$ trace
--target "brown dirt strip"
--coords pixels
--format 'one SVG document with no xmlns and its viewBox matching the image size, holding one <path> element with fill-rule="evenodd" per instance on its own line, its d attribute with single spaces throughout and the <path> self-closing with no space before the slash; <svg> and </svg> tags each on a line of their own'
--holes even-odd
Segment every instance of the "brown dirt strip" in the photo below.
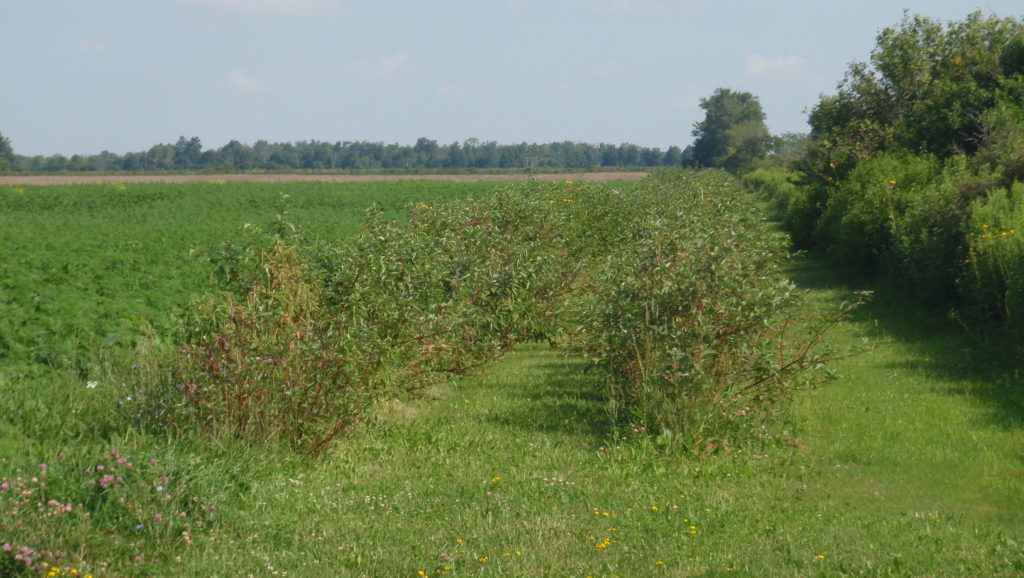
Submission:
<svg viewBox="0 0 1024 578">
<path fill-rule="evenodd" d="M 643 179 L 648 174 L 644 172 L 591 172 L 585 173 L 523 174 L 314 174 L 166 174 L 56 175 L 0 175 L 0 185 L 54 185 L 112 183 L 146 183 L 153 182 L 176 183 L 203 182 L 280 182 L 313 181 L 346 183 L 355 182 L 391 182 L 407 180 L 454 181 L 463 182 L 494 181 L 523 181 L 533 179 L 540 181 L 559 181 L 568 180 L 602 182 L 619 180 L 636 181 Z"/>
</svg>

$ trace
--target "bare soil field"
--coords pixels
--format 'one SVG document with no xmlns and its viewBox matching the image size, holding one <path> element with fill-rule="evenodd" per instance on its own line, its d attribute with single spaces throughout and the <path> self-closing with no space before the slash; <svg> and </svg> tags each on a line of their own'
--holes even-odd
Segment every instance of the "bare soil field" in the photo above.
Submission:
<svg viewBox="0 0 1024 578">
<path fill-rule="evenodd" d="M 585 172 L 578 173 L 527 174 L 523 173 L 503 174 L 290 174 L 265 173 L 209 174 L 120 174 L 98 175 L 8 175 L 0 176 L 0 185 L 55 185 L 105 183 L 138 183 L 159 182 L 176 183 L 230 181 L 235 182 L 284 182 L 307 181 L 342 182 L 389 182 L 407 180 L 431 180 L 473 182 L 478 181 L 518 181 L 532 179 L 546 181 L 571 180 L 601 182 L 618 180 L 635 181 L 643 179 L 648 173 L 642 172 Z"/>
</svg>

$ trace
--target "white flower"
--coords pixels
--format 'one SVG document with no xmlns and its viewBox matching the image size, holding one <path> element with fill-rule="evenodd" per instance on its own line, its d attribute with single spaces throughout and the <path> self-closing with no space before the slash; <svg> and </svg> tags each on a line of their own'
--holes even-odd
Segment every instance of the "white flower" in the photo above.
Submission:
<svg viewBox="0 0 1024 578">
<path fill-rule="evenodd" d="M 98 381 L 90 381 L 86 383 L 86 388 L 91 389 L 95 388 L 98 384 Z"/>
</svg>

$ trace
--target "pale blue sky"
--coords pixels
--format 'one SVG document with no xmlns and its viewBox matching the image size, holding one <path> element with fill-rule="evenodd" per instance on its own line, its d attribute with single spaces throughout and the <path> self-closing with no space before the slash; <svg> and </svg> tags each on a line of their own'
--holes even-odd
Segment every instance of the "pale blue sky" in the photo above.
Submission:
<svg viewBox="0 0 1024 578">
<path fill-rule="evenodd" d="M 697 101 L 722 86 L 758 95 L 773 133 L 807 131 L 805 110 L 834 89 L 852 60 L 867 61 L 878 30 L 899 23 L 904 9 L 941 20 L 961 19 L 974 10 L 1016 17 L 1024 15 L 1021 0 L 865 0 L 841 2 L 789 0 L 7 0 L 0 16 L 0 131 L 20 154 L 93 154 L 105 150 L 121 154 L 198 135 L 206 148 L 221 147 L 229 141 L 377 141 L 412 144 L 421 136 L 446 144 L 471 138 L 502 143 L 563 141 L 625 143 L 664 148 L 690 144 L 692 124 L 704 118 Z"/>
</svg>

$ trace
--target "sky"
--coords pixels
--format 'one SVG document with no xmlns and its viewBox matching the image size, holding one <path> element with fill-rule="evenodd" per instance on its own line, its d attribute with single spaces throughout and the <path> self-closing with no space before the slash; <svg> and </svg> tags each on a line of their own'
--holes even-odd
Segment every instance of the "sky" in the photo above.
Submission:
<svg viewBox="0 0 1024 578">
<path fill-rule="evenodd" d="M 974 10 L 1005 17 L 1024 17 L 1021 0 L 861 0 L 854 2 L 783 0 L 8 0 L 0 16 L 0 132 L 21 155 L 127 153 L 198 136 L 205 148 L 219 148 L 228 142 L 367 141 L 412 145 L 422 136 L 446 145 L 472 138 L 504 144 L 567 141 L 684 148 L 692 142 L 691 128 L 705 116 L 698 102 L 720 87 L 753 93 L 761 101 L 771 133 L 807 132 L 807 112 L 823 94 L 833 94 L 851 62 L 868 60 L 879 30 L 899 24 L 905 10 L 943 21 L 961 20 Z"/>
</svg>

